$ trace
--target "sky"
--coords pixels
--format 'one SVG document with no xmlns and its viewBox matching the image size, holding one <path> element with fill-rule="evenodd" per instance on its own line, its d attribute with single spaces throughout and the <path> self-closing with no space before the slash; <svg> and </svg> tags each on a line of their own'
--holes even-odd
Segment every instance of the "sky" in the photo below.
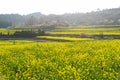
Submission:
<svg viewBox="0 0 120 80">
<path fill-rule="evenodd" d="M 103 9 L 115 8 L 120 7 L 120 0 L 0 0 L 0 14 L 18 14 L 25 15 L 31 13 L 37 12 L 41 12 L 43 14 L 47 14 L 45 15 L 52 14 L 57 14 L 72 13 L 76 13 L 81 12 L 79 13 L 83 12 L 83 13 L 87 12 L 96 11 L 98 8 L 102 10 Z"/>
</svg>

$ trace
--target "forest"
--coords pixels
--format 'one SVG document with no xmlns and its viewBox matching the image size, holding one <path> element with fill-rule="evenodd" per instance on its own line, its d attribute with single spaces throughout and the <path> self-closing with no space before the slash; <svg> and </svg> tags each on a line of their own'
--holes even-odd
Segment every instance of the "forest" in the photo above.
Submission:
<svg viewBox="0 0 120 80">
<path fill-rule="evenodd" d="M 120 8 L 113 8 L 111 9 L 106 9 L 102 10 L 98 9 L 97 11 L 94 11 L 86 13 L 68 13 L 61 15 L 49 14 L 51 15 L 45 15 L 39 12 L 33 13 L 27 15 L 11 14 L 1 14 L 0 17 L 0 27 L 25 27 L 29 25 L 33 25 L 48 26 L 71 26 L 86 25 L 112 25 L 110 24 L 115 25 L 119 25 L 120 23 Z"/>
</svg>

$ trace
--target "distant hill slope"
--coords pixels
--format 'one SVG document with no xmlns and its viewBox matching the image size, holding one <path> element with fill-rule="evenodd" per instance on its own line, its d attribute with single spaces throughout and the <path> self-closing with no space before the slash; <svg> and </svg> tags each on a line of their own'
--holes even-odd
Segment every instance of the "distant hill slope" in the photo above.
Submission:
<svg viewBox="0 0 120 80">
<path fill-rule="evenodd" d="M 52 25 L 57 26 L 61 26 L 76 25 L 100 25 L 115 24 L 119 25 L 120 23 L 120 8 L 115 8 L 111 9 L 108 9 L 95 11 L 87 13 L 77 13 L 71 14 L 71 13 L 60 15 L 53 15 L 55 14 L 47 15 L 42 14 L 39 12 L 26 15 L 12 14 L 3 14 L 5 15 L 1 14 L 0 17 L 0 27 L 7 27 L 13 25 L 42 25 L 47 26 L 45 25 L 49 26 Z M 7 24 L 9 25 L 4 25 Z"/>
</svg>

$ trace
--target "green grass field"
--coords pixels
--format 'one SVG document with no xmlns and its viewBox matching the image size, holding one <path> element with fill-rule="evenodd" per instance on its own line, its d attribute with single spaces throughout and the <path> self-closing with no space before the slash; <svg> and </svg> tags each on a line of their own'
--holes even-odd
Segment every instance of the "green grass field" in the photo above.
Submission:
<svg viewBox="0 0 120 80">
<path fill-rule="evenodd" d="M 120 74 L 120 41 L 118 40 L 92 40 L 92 41 L 72 42 L 37 42 L 39 43 L 30 42 L 26 44 L 20 44 L 20 41 L 14 45 L 0 45 L 0 79 L 11 80 L 96 80 L 118 80 L 118 78 Z M 10 43 L 12 43 L 11 40 Z"/>
</svg>

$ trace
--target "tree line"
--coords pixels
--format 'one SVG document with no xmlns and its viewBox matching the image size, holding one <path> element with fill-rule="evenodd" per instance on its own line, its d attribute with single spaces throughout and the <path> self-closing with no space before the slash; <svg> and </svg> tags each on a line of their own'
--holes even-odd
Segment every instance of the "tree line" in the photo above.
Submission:
<svg viewBox="0 0 120 80">
<path fill-rule="evenodd" d="M 20 26 L 35 25 L 50 26 L 70 26 L 68 25 L 72 26 L 75 25 L 73 26 L 82 25 L 103 25 L 118 24 L 116 25 L 120 24 L 120 8 L 114 8 L 112 9 L 108 9 L 100 10 L 99 8 L 99 10 L 86 13 L 68 13 L 61 15 L 49 14 L 51 15 L 45 15 L 38 12 L 39 13 L 34 13 L 26 15 L 12 14 L 3 14 L 5 15 L 1 14 L 0 17 L 0 27 L 9 27 L 18 25 Z"/>
<path fill-rule="evenodd" d="M 19 31 L 15 31 L 14 34 L 10 34 L 9 30 L 7 33 L 8 34 L 5 34 L 1 32 L 0 33 L 0 38 L 33 38 L 37 36 L 41 36 L 45 35 L 45 32 L 42 30 L 38 29 L 36 30 L 32 29 L 30 30 L 25 30 Z"/>
</svg>

